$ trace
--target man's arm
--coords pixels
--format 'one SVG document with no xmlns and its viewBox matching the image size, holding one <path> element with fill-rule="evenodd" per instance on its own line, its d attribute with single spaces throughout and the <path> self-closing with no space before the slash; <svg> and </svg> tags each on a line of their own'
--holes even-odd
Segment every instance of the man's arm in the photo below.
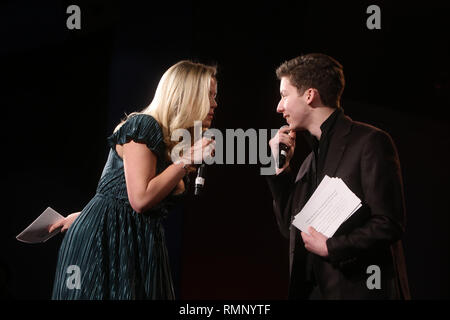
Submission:
<svg viewBox="0 0 450 320">
<path fill-rule="evenodd" d="M 267 181 L 273 198 L 273 210 L 274 210 L 278 225 L 282 234 L 287 238 L 289 237 L 290 228 L 291 222 L 291 216 L 290 212 L 287 208 L 290 195 L 294 179 L 293 175 L 289 167 L 284 170 L 284 171 L 277 175 L 270 176 L 266 176 Z"/>
<path fill-rule="evenodd" d="M 403 187 L 399 159 L 393 142 L 389 135 L 382 131 L 375 131 L 366 143 L 362 154 L 361 165 L 361 177 L 365 203 L 370 209 L 371 215 L 368 221 L 362 226 L 347 234 L 329 238 L 326 242 L 330 260 L 341 265 L 348 263 L 357 259 L 359 255 L 373 249 L 388 246 L 400 239 L 404 231 L 405 225 L 405 217 Z"/>
<path fill-rule="evenodd" d="M 294 180 L 294 178 L 289 165 L 295 149 L 295 141 L 296 135 L 295 131 L 291 131 L 288 127 L 282 127 L 273 138 L 269 141 L 272 157 L 277 158 L 279 154 L 279 147 L 281 143 L 287 146 L 288 148 L 286 156 L 286 162 L 282 168 L 276 168 L 276 175 L 266 177 L 273 197 L 273 207 L 281 233 L 287 238 L 289 238 L 291 219 L 290 211 L 288 208 L 289 199 Z"/>
</svg>

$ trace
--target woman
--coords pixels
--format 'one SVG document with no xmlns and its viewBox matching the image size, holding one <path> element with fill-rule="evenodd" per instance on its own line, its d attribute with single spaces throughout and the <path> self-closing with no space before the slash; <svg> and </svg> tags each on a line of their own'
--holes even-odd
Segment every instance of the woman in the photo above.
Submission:
<svg viewBox="0 0 450 320">
<path fill-rule="evenodd" d="M 59 227 L 68 231 L 60 248 L 52 299 L 173 299 L 174 295 L 162 221 L 172 206 L 185 191 L 184 177 L 188 171 L 195 170 L 193 163 L 197 163 L 206 153 L 197 151 L 208 149 L 213 151 L 211 141 L 204 139 L 198 141 L 189 149 L 190 153 L 181 156 L 179 160 L 172 163 L 170 154 L 176 142 L 170 140 L 173 130 L 191 128 L 196 120 L 203 119 L 203 125 L 209 128 L 217 104 L 215 100 L 217 89 L 214 67 L 183 60 L 167 70 L 160 81 L 151 104 L 141 112 L 132 114 L 124 121 L 118 125 L 107 141 L 111 149 L 94 197 L 81 212 L 72 214 L 50 227 L 50 232 Z M 70 284 L 75 271 L 79 271 L 79 283 L 75 286 Z"/>
</svg>

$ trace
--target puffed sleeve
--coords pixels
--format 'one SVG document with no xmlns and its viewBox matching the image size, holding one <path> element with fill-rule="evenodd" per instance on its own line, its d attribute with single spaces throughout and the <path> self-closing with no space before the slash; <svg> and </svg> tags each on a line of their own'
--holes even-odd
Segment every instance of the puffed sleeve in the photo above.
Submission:
<svg viewBox="0 0 450 320">
<path fill-rule="evenodd" d="M 122 145 L 133 140 L 134 142 L 143 143 L 158 156 L 162 157 L 164 150 L 164 144 L 162 131 L 159 124 L 152 116 L 145 114 L 137 114 L 131 116 L 118 130 L 108 137 L 108 145 L 114 149 L 116 144 Z"/>
</svg>

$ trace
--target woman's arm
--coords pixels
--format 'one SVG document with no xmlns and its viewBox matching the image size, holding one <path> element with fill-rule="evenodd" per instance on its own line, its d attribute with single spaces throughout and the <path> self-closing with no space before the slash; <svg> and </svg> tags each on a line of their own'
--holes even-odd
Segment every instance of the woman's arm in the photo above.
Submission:
<svg viewBox="0 0 450 320">
<path fill-rule="evenodd" d="M 175 187 L 186 173 L 183 164 L 173 164 L 156 177 L 156 165 L 157 159 L 155 154 L 144 144 L 131 141 L 123 145 L 123 156 L 125 176 L 128 196 L 131 206 L 136 212 L 140 213 L 149 209 L 168 195 Z"/>
<path fill-rule="evenodd" d="M 187 172 L 182 163 L 172 164 L 157 176 L 156 173 L 156 165 L 157 159 L 155 154 L 144 144 L 131 141 L 123 145 L 123 156 L 125 176 L 128 196 L 131 206 L 136 212 L 141 213 L 149 209 L 158 203 L 168 195 L 177 185 Z M 205 148 L 211 141 L 206 140 L 202 143 L 196 144 L 191 148 L 190 152 L 193 156 L 196 149 Z M 189 160 L 183 163 L 187 164 L 193 163 Z"/>
</svg>

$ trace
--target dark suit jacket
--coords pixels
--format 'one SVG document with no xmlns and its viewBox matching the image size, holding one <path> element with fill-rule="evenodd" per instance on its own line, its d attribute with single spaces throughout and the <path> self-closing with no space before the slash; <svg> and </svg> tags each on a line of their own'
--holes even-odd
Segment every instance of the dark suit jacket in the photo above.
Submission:
<svg viewBox="0 0 450 320">
<path fill-rule="evenodd" d="M 403 189 L 400 165 L 396 149 L 392 140 L 386 132 L 366 124 L 353 121 L 341 112 L 336 120 L 334 131 L 331 137 L 323 171 L 318 180 L 320 182 L 325 175 L 341 178 L 347 185 L 362 201 L 362 207 L 343 223 L 332 237 L 326 241 L 330 257 L 324 258 L 310 253 L 305 249 L 299 230 L 290 224 L 294 217 L 302 208 L 308 199 L 309 177 L 308 173 L 313 159 L 313 152 L 304 160 L 296 177 L 288 170 L 277 176 L 270 176 L 268 180 L 274 201 L 274 209 L 280 230 L 290 241 L 290 277 L 289 298 L 306 298 L 311 288 L 307 275 L 307 259 L 311 259 L 315 279 L 323 297 L 327 299 L 406 299 L 410 298 L 401 238 L 405 227 L 405 211 Z M 371 275 L 366 269 L 371 265 L 377 265 L 381 272 L 381 289 L 368 289 L 367 280 Z"/>
</svg>

